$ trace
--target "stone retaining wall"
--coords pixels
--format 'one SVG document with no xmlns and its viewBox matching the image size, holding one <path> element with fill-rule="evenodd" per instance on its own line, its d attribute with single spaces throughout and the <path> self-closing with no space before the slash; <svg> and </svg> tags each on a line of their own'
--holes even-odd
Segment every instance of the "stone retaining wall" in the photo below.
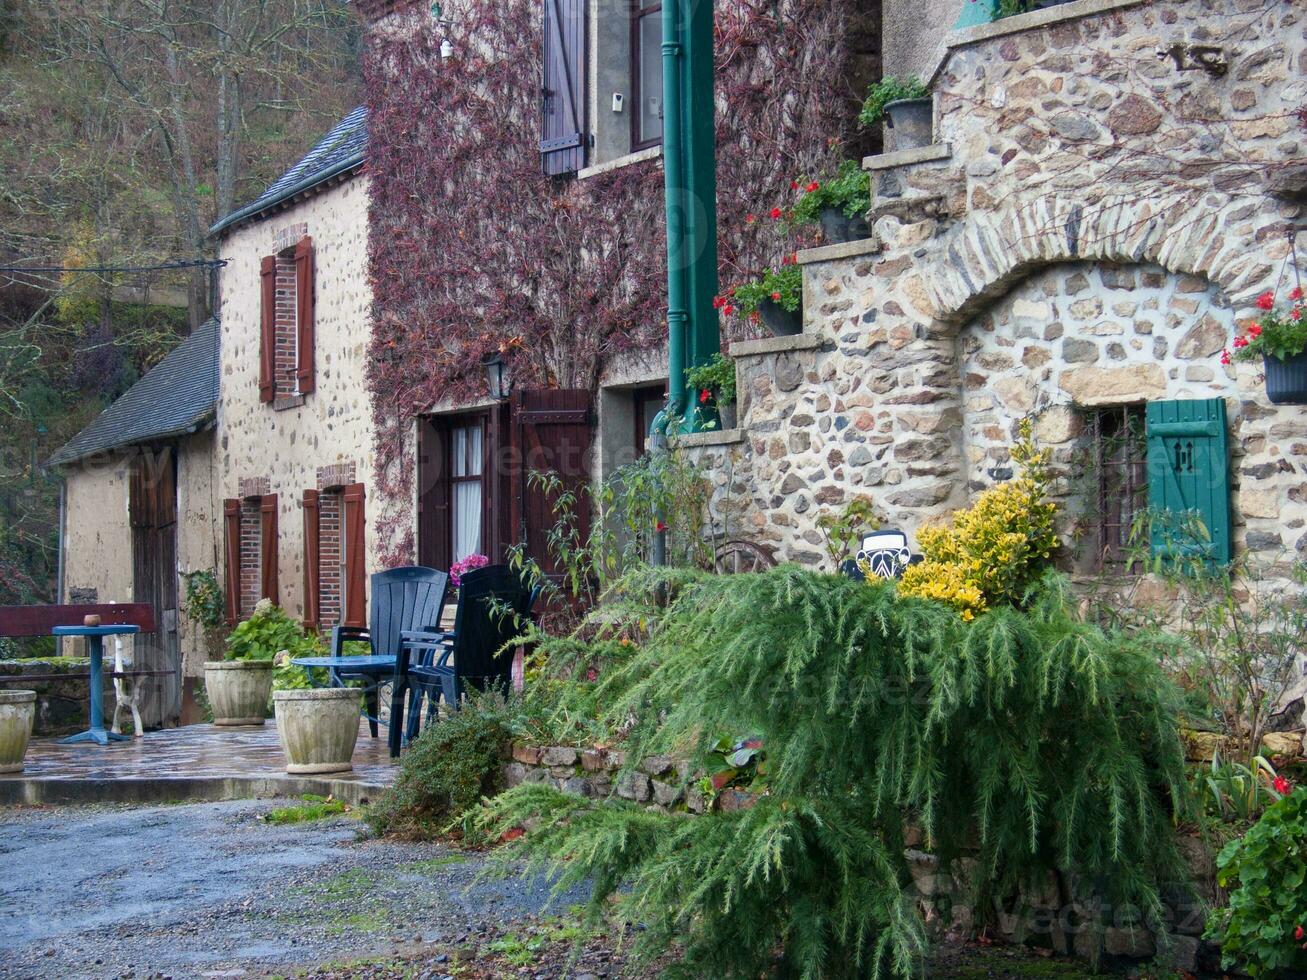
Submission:
<svg viewBox="0 0 1307 980">
<path fill-rule="evenodd" d="M 85 678 L 71 678 L 66 680 L 4 683 L 2 690 L 33 690 L 37 695 L 33 736 L 56 736 L 70 734 L 86 729 L 89 724 L 89 681 Z M 5 678 L 58 673 L 79 673 L 89 671 L 89 660 L 78 658 L 57 658 L 46 660 L 20 660 L 0 661 L 0 676 Z M 115 698 L 111 681 L 106 681 L 103 701 L 106 721 L 111 719 Z"/>
</svg>

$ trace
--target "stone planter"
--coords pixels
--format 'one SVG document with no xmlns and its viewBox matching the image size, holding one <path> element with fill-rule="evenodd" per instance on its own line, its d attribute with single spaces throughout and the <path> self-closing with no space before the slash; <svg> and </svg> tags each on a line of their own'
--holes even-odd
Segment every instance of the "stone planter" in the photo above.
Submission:
<svg viewBox="0 0 1307 980">
<path fill-rule="evenodd" d="M 214 724 L 218 726 L 251 726 L 264 724 L 273 680 L 273 661 L 218 661 L 205 663 L 205 688 L 214 716 Z"/>
<path fill-rule="evenodd" d="M 722 429 L 724 430 L 735 429 L 737 420 L 736 405 L 734 402 L 718 404 L 718 412 Z"/>
<path fill-rule="evenodd" d="M 885 109 L 888 142 L 892 143 L 892 150 L 897 151 L 927 147 L 933 142 L 933 99 L 927 98 L 898 100 L 886 104 Z"/>
<path fill-rule="evenodd" d="M 791 312 L 784 309 L 781 305 L 770 299 L 766 299 L 759 304 L 758 311 L 765 327 L 775 336 L 791 336 L 801 334 L 802 326 L 802 319 L 800 311 Z"/>
<path fill-rule="evenodd" d="M 820 223 L 825 241 L 830 244 L 841 244 L 853 241 L 858 241 L 869 237 L 869 227 L 865 218 L 860 215 L 850 218 L 839 208 L 824 208 L 820 215 Z"/>
<path fill-rule="evenodd" d="M 0 773 L 17 773 L 23 770 L 23 761 L 33 727 L 37 694 L 33 691 L 14 691 L 0 690 Z"/>
<path fill-rule="evenodd" d="M 1267 395 L 1271 403 L 1297 405 L 1307 404 L 1307 350 L 1285 361 L 1266 356 L 1263 360 Z"/>
<path fill-rule="evenodd" d="M 279 737 L 287 761 L 286 772 L 296 775 L 346 772 L 352 770 L 352 757 L 358 735 L 360 720 L 360 691 L 348 688 L 276 691 L 273 696 Z"/>
</svg>

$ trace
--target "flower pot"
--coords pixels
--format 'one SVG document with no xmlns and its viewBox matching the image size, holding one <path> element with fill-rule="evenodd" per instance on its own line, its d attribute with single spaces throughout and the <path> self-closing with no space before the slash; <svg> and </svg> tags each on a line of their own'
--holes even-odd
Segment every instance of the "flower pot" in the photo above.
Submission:
<svg viewBox="0 0 1307 980">
<path fill-rule="evenodd" d="M 274 665 L 272 661 L 218 661 L 205 663 L 205 688 L 214 716 L 214 724 L 218 726 L 251 726 L 264 724 L 267 713 L 267 705 L 272 686 Z"/>
<path fill-rule="evenodd" d="M 763 323 L 774 336 L 792 336 L 801 333 L 802 327 L 802 319 L 800 311 L 791 312 L 786 310 L 778 303 L 770 299 L 765 299 L 759 304 L 758 311 Z"/>
<path fill-rule="evenodd" d="M 898 100 L 885 104 L 885 118 L 891 150 L 898 151 L 926 147 L 933 143 L 933 98 L 926 98 Z"/>
<path fill-rule="evenodd" d="M 1263 359 L 1267 396 L 1272 403 L 1300 405 L 1307 404 L 1307 350 L 1286 360 L 1267 357 Z"/>
<path fill-rule="evenodd" d="M 721 424 L 723 430 L 735 429 L 737 423 L 736 410 L 736 404 L 733 402 L 718 405 L 718 412 Z"/>
<path fill-rule="evenodd" d="M 9 691 L 0 690 L 0 773 L 17 773 L 23 770 L 23 761 L 33 727 L 37 694 L 32 691 L 15 690 Z"/>
<path fill-rule="evenodd" d="M 840 244 L 869 238 L 869 227 L 864 217 L 860 215 L 850 218 L 839 208 L 824 208 L 820 215 L 820 223 L 825 240 L 830 244 Z"/>
<path fill-rule="evenodd" d="M 287 762 L 286 771 L 291 774 L 319 774 L 352 771 L 351 761 L 360 726 L 360 691 L 349 688 L 276 691 L 273 695 L 278 734 Z"/>
</svg>

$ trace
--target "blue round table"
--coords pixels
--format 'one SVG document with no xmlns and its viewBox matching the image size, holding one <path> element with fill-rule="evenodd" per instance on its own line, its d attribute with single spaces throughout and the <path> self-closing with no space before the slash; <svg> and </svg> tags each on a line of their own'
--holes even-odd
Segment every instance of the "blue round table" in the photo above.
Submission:
<svg viewBox="0 0 1307 980">
<path fill-rule="evenodd" d="M 62 744 L 93 742 L 106 747 L 110 741 L 126 741 L 129 737 L 105 730 L 103 723 L 103 684 L 102 680 L 103 640 L 104 636 L 134 634 L 139 633 L 139 627 L 134 625 L 109 625 L 105 626 L 62 626 L 52 628 L 53 635 L 63 637 L 87 637 L 90 660 L 90 730 L 61 739 Z"/>
</svg>

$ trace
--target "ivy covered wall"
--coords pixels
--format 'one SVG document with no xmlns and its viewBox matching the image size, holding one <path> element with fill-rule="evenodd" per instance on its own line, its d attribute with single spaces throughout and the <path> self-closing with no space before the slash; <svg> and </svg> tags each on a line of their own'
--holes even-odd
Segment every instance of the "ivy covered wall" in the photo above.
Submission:
<svg viewBox="0 0 1307 980">
<path fill-rule="evenodd" d="M 445 22 L 429 17 L 424 3 L 372 25 L 364 68 L 370 117 L 370 277 L 375 299 L 369 375 L 376 434 L 375 516 L 383 562 L 413 559 L 413 417 L 432 405 L 485 397 L 480 358 L 487 350 L 508 347 L 518 385 L 593 388 L 608 358 L 665 343 L 665 279 L 662 169 L 654 160 L 580 180 L 544 177 L 539 154 L 542 27 L 542 0 L 457 0 L 444 5 Z M 856 0 L 718 0 L 716 29 L 720 263 L 723 283 L 736 282 L 794 249 L 766 215 L 789 194 L 793 176 L 829 171 L 843 156 L 856 156 L 855 109 L 874 60 L 878 23 Z"/>
</svg>

